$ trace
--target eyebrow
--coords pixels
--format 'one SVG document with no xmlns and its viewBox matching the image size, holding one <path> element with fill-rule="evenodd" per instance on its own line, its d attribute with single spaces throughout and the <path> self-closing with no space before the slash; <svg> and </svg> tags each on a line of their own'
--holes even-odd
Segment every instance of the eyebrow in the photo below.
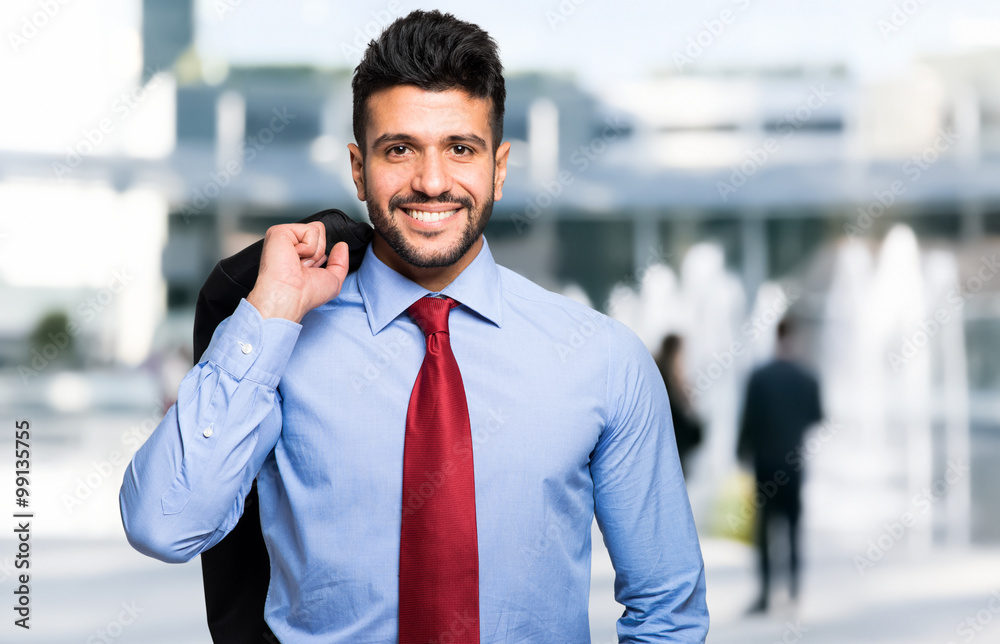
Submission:
<svg viewBox="0 0 1000 644">
<path fill-rule="evenodd" d="M 451 135 L 442 140 L 445 143 L 467 143 L 477 145 L 484 149 L 488 148 L 487 147 L 486 141 L 478 135 L 470 133 Z M 402 133 L 386 133 L 376 138 L 372 144 L 372 148 L 377 148 L 389 143 L 406 142 L 413 140 L 413 136 Z"/>
</svg>

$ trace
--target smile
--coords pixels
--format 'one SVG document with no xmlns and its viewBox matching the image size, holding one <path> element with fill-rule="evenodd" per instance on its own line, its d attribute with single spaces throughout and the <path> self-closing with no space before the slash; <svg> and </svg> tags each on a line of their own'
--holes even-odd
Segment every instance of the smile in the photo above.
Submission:
<svg viewBox="0 0 1000 644">
<path fill-rule="evenodd" d="M 408 216 L 418 221 L 430 223 L 436 222 L 447 218 L 458 212 L 458 209 L 439 212 L 431 212 L 412 209 L 403 209 Z"/>
</svg>

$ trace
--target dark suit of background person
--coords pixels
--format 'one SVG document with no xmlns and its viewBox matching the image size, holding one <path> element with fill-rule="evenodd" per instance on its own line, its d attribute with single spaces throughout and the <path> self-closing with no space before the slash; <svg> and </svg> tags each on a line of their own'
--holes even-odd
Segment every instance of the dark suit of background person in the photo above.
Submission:
<svg viewBox="0 0 1000 644">
<path fill-rule="evenodd" d="M 779 516 L 786 520 L 788 528 L 790 587 L 791 597 L 797 598 L 799 583 L 799 522 L 801 514 L 801 490 L 803 475 L 801 460 L 793 457 L 801 445 L 805 432 L 822 417 L 818 381 L 807 370 L 790 359 L 788 343 L 793 330 L 791 321 L 787 317 L 778 326 L 778 358 L 754 371 L 748 383 L 737 450 L 742 460 L 752 462 L 756 479 L 755 498 L 764 502 L 758 507 L 756 532 L 761 587 L 759 600 L 751 607 L 751 612 L 767 611 L 771 576 L 769 550 L 768 528 Z"/>
<path fill-rule="evenodd" d="M 215 644 L 242 644 L 262 642 L 269 644 L 277 642 L 264 621 L 264 605 L 270 577 L 269 558 L 261 531 L 256 483 L 246 499 L 244 513 L 231 533 L 219 543 L 201 555 L 207 617 L 210 632 Z M 194 355 L 196 364 L 208 346 L 218 324 L 233 313 L 242 298 L 248 295 L 256 282 L 263 244 L 263 239 L 217 264 L 199 293 L 194 324 Z M 355 222 L 339 210 L 328 209 L 301 220 L 296 223 L 322 222 L 326 229 L 326 254 L 339 241 L 346 241 L 350 248 L 350 271 L 357 270 L 373 234 L 370 224 Z"/>
</svg>

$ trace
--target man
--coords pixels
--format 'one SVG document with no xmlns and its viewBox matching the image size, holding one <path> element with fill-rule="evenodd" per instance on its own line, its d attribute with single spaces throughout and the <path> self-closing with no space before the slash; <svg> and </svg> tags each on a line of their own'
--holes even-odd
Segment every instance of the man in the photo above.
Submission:
<svg viewBox="0 0 1000 644">
<path fill-rule="evenodd" d="M 801 446 L 805 432 L 822 417 L 818 382 L 812 374 L 794 362 L 792 348 L 793 320 L 786 316 L 778 325 L 776 359 L 754 371 L 748 383 L 738 443 L 738 453 L 742 461 L 752 462 L 756 480 L 756 489 L 762 492 L 765 502 L 758 508 L 756 532 L 760 583 L 760 596 L 750 609 L 751 613 L 767 612 L 769 602 L 771 572 L 769 531 L 777 519 L 784 519 L 788 530 L 788 552 L 791 598 L 797 600 L 799 587 L 799 522 L 801 515 L 802 459 L 795 456 Z"/>
<path fill-rule="evenodd" d="M 242 503 L 256 475 L 262 527 L 272 565 L 265 620 L 281 642 L 483 642 L 589 642 L 590 526 L 595 514 L 616 569 L 616 598 L 627 607 L 617 626 L 623 641 L 702 642 L 708 628 L 703 565 L 674 443 L 665 389 L 649 354 L 633 333 L 605 316 L 548 292 L 495 264 L 482 234 L 504 182 L 510 143 L 501 143 L 505 88 L 495 42 L 479 27 L 439 13 L 417 11 L 393 23 L 367 50 L 353 80 L 355 144 L 349 146 L 354 181 L 376 231 L 358 271 L 347 276 L 347 245 L 336 244 L 327 258 L 322 224 L 273 226 L 266 234 L 258 280 L 179 388 L 178 403 L 135 456 L 125 475 L 121 496 L 123 522 L 131 543 L 142 552 L 167 561 L 185 561 L 221 540 L 242 513 Z"/>
</svg>

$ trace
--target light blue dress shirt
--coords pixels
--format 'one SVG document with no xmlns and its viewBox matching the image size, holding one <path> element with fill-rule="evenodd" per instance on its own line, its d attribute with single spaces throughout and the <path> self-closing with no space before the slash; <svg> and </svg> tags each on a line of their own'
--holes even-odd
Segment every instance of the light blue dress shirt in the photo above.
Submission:
<svg viewBox="0 0 1000 644">
<path fill-rule="evenodd" d="M 262 527 L 272 566 L 265 616 L 276 637 L 288 643 L 395 643 L 398 629 L 398 567 L 405 418 L 411 391 L 425 351 L 425 337 L 405 312 L 409 305 L 429 292 L 383 264 L 369 247 L 359 270 L 346 278 L 340 296 L 308 313 L 299 324 L 279 319 L 264 320 L 246 300 L 217 330 L 203 358 L 181 383 L 177 403 L 134 457 L 125 475 L 120 498 L 124 528 L 134 548 L 171 563 L 187 560 L 217 543 L 236 525 L 253 479 L 257 475 Z M 665 386 L 646 348 L 628 328 L 602 314 L 549 291 L 496 264 L 485 242 L 477 258 L 442 292 L 461 303 L 450 314 L 451 341 L 467 394 L 473 440 L 480 575 L 481 643 L 577 644 L 590 642 L 588 613 L 592 522 L 595 514 L 616 571 L 615 597 L 626 609 L 617 626 L 621 642 L 703 642 L 708 628 L 703 562 L 677 454 Z"/>
</svg>

